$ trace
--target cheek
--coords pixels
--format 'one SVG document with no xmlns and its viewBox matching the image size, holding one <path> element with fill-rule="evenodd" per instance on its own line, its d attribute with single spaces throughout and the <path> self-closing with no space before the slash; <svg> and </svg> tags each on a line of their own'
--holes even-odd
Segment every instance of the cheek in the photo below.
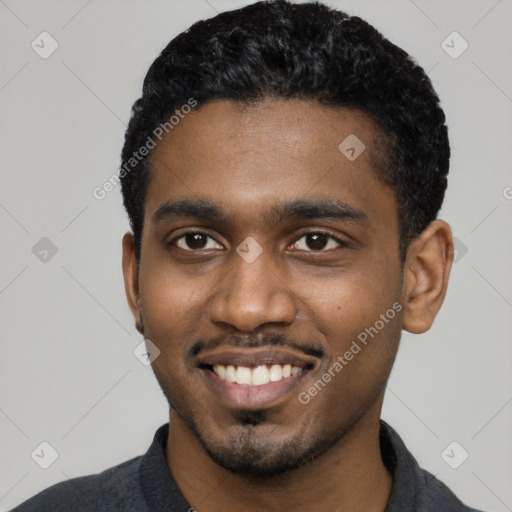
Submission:
<svg viewBox="0 0 512 512">
<path fill-rule="evenodd" d="M 157 345 L 168 362 L 182 360 L 180 356 L 183 349 L 182 344 L 192 334 L 191 330 L 198 320 L 197 315 L 205 295 L 204 286 L 193 280 L 180 279 L 177 271 L 171 271 L 171 266 L 146 264 L 145 268 L 141 267 L 140 276 L 141 287 L 140 291 L 142 312 L 144 316 L 145 331 L 144 335 Z"/>
<path fill-rule="evenodd" d="M 346 424 L 351 422 L 373 404 L 376 398 L 383 392 L 397 353 L 401 333 L 400 304 L 383 298 L 381 302 L 360 301 L 355 300 L 332 305 L 330 311 L 324 309 L 322 321 L 329 322 L 327 329 L 323 331 L 329 352 L 315 379 L 309 382 L 305 388 L 301 389 L 302 399 L 308 400 L 315 413 L 322 416 L 322 423 L 325 429 L 338 428 L 340 424 Z"/>
<path fill-rule="evenodd" d="M 148 251 L 146 259 L 140 269 L 141 301 L 145 318 L 152 320 L 151 325 L 158 325 L 171 327 L 179 325 L 182 319 L 186 322 L 188 317 L 194 314 L 197 308 L 203 301 L 210 287 L 211 276 L 205 275 L 194 276 L 188 274 L 177 266 L 172 264 L 164 254 L 156 254 L 156 251 Z"/>
<path fill-rule="evenodd" d="M 326 385 L 326 392 L 319 393 L 320 402 L 325 401 L 325 406 L 330 409 L 332 403 L 344 403 L 348 410 L 354 411 L 364 404 L 368 404 L 385 384 L 397 352 L 401 331 L 401 305 L 398 301 L 400 296 L 400 274 L 388 268 L 387 273 L 380 273 L 378 269 L 359 271 L 348 271 L 339 275 L 337 279 L 326 280 L 321 287 L 316 288 L 310 287 L 305 289 L 320 289 L 315 297 L 309 296 L 315 303 L 316 316 L 313 320 L 325 338 L 328 356 L 320 372 L 320 378 L 324 377 L 330 383 Z"/>
<path fill-rule="evenodd" d="M 373 326 L 387 312 L 400 297 L 400 275 L 389 266 L 386 272 L 380 272 L 377 265 L 372 268 L 352 270 L 345 269 L 316 284 L 312 282 L 304 286 L 303 290 L 308 290 L 308 295 L 302 297 L 305 303 L 310 305 L 314 320 L 326 333 L 327 338 L 335 340 L 341 338 L 345 340 L 355 337 L 366 328 Z M 390 320 L 396 319 L 396 307 L 385 319 Z"/>
</svg>

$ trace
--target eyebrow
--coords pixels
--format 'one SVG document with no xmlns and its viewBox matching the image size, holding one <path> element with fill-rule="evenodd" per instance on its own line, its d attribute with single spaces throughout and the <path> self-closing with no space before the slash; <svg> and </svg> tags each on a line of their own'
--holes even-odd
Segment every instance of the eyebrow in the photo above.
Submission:
<svg viewBox="0 0 512 512">
<path fill-rule="evenodd" d="M 338 200 L 322 198 L 318 199 L 311 198 L 307 199 L 296 199 L 275 205 L 268 211 L 263 213 L 263 218 L 270 227 L 287 220 L 324 219 L 333 219 L 348 222 L 368 222 L 368 216 L 364 212 Z M 153 225 L 182 218 L 191 218 L 228 223 L 230 218 L 227 212 L 222 206 L 203 200 L 182 199 L 175 201 L 168 201 L 161 205 L 152 216 Z"/>
<path fill-rule="evenodd" d="M 211 203 L 199 200 L 182 199 L 177 201 L 168 201 L 161 205 L 152 216 L 152 223 L 157 224 L 182 218 L 195 218 L 207 220 L 214 220 L 219 221 L 226 217 L 225 213 L 222 208 Z"/>
<path fill-rule="evenodd" d="M 364 212 L 353 207 L 344 202 L 338 200 L 323 198 L 316 199 L 312 198 L 309 199 L 296 199 L 273 206 L 270 212 L 264 214 L 265 221 L 271 226 L 289 219 L 299 219 L 303 220 L 310 219 L 333 219 L 342 221 L 361 222 L 368 221 L 368 216 Z"/>
</svg>

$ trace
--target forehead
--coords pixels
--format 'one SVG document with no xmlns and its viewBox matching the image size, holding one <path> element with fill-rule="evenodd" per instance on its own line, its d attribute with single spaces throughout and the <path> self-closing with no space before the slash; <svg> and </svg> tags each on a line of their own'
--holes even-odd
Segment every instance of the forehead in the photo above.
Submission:
<svg viewBox="0 0 512 512">
<path fill-rule="evenodd" d="M 299 100 L 270 100 L 250 106 L 227 100 L 221 100 L 208 103 L 184 116 L 180 121 L 154 148 L 150 162 L 150 175 L 145 204 L 145 226 L 149 223 L 152 215 L 166 201 L 188 198 L 218 204 L 241 220 L 244 216 L 248 219 L 265 218 L 264 213 L 279 203 L 297 199 L 318 198 L 335 201 L 341 201 L 375 217 L 396 214 L 394 192 L 379 180 L 375 171 L 380 162 L 381 147 L 380 138 L 381 132 L 367 115 L 358 111 L 320 105 L 316 102 Z"/>
</svg>

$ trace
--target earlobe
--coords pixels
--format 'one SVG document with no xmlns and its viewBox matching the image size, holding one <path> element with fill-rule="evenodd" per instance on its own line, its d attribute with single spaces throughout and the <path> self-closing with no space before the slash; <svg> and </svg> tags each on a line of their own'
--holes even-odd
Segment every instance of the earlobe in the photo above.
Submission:
<svg viewBox="0 0 512 512">
<path fill-rule="evenodd" d="M 404 268 L 404 281 L 402 293 L 402 303 L 404 307 L 403 328 L 409 332 L 417 334 L 422 333 L 430 329 L 437 314 L 440 309 L 445 297 L 454 254 L 451 228 L 448 223 L 442 220 L 435 220 L 416 238 L 410 243 Z"/>
<path fill-rule="evenodd" d="M 143 335 L 143 328 L 140 307 L 140 299 L 138 277 L 138 269 L 135 254 L 135 244 L 133 234 L 128 232 L 123 236 L 122 245 L 122 261 L 123 275 L 127 300 L 131 311 L 135 321 L 135 328 Z"/>
<path fill-rule="evenodd" d="M 137 330 L 140 334 L 144 335 L 144 319 L 143 314 L 144 313 L 140 312 L 138 321 L 137 319 L 135 325 L 135 326 Z"/>
</svg>

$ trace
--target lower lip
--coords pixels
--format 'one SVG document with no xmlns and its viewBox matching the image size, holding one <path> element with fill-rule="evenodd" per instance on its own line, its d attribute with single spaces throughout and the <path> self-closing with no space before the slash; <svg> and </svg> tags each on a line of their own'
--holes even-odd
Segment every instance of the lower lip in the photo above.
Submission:
<svg viewBox="0 0 512 512">
<path fill-rule="evenodd" d="M 228 382 L 222 379 L 211 370 L 201 369 L 208 383 L 221 398 L 227 407 L 246 410 L 256 410 L 272 407 L 285 400 L 290 396 L 292 391 L 299 383 L 310 370 L 304 370 L 299 374 L 282 379 L 282 380 L 261 385 L 253 386 Z"/>
</svg>

